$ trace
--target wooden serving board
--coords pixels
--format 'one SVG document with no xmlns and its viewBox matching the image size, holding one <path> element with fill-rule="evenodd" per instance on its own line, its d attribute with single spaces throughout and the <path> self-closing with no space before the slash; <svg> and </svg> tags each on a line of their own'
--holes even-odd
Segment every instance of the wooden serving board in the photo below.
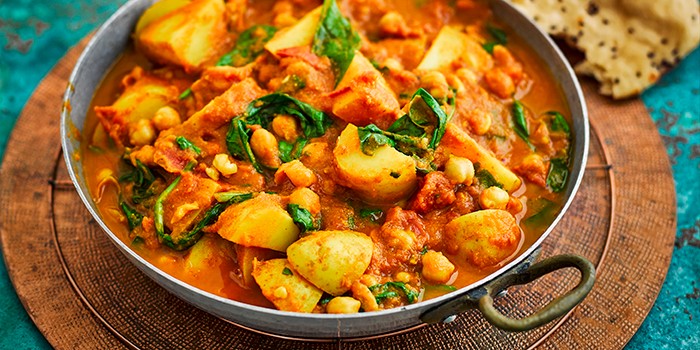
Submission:
<svg viewBox="0 0 700 350">
<path fill-rule="evenodd" d="M 362 340 L 334 340 L 322 342 L 305 342 L 262 335 L 221 320 L 178 299 L 155 284 L 128 262 L 109 241 L 83 206 L 67 175 L 60 148 L 59 123 L 62 96 L 70 72 L 86 40 L 67 54 L 43 81 L 27 104 L 10 139 L 0 172 L 0 236 L 7 268 L 18 295 L 32 319 L 51 344 L 58 349 L 178 348 L 295 349 L 472 349 L 515 349 L 539 346 L 546 349 L 622 348 L 642 323 L 661 289 L 671 258 L 676 227 L 675 193 L 669 162 L 659 135 L 641 101 L 613 102 L 596 94 L 592 82 L 583 82 L 592 124 L 591 147 L 586 174 L 580 190 L 567 214 L 543 245 L 542 257 L 565 253 L 582 254 L 598 266 L 598 280 L 588 298 L 567 316 L 541 328 L 523 333 L 508 333 L 491 327 L 477 311 L 467 312 L 449 324 L 428 326 L 402 334 Z M 503 312 L 513 317 L 522 317 L 571 288 L 579 280 L 576 272 L 566 270 L 544 278 L 524 287 L 514 288 L 496 303 Z"/>
</svg>

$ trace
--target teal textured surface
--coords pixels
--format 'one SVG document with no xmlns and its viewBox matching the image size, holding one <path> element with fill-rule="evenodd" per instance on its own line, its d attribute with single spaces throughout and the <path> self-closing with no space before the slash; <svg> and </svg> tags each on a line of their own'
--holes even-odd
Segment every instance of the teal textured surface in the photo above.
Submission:
<svg viewBox="0 0 700 350">
<path fill-rule="evenodd" d="M 649 316 L 628 345 L 627 349 L 700 349 L 700 242 L 700 147 L 700 50 L 696 50 L 677 67 L 663 78 L 659 84 L 644 93 L 642 97 L 654 120 L 665 143 L 673 165 L 678 201 L 678 229 L 674 254 L 665 284 Z M 5 0 L 0 3 L 0 155 L 3 154 L 11 130 L 25 103 L 41 80 L 68 49 L 101 23 L 125 1 L 121 0 L 70 1 L 64 0 Z M 0 263 L 0 349 L 47 349 L 51 347 L 34 325 L 22 306 L 10 282 L 4 264 Z"/>
</svg>

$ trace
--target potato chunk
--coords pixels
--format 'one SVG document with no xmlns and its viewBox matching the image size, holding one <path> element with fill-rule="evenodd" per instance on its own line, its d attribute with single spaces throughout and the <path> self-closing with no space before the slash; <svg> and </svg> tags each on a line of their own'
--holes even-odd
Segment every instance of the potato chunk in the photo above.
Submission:
<svg viewBox="0 0 700 350">
<path fill-rule="evenodd" d="M 454 124 L 448 123 L 445 134 L 441 142 L 440 146 L 449 149 L 452 155 L 467 158 L 475 164 L 478 163 L 480 168 L 488 171 L 494 178 L 498 182 L 503 185 L 503 189 L 511 193 L 519 188 L 521 184 L 521 179 L 496 158 L 486 149 L 480 145 L 471 137 Z"/>
<path fill-rule="evenodd" d="M 350 289 L 353 283 L 361 277 L 369 265 L 374 247 L 372 240 L 364 234 L 352 231 L 318 231 L 301 239 L 289 246 L 287 250 L 288 259 L 293 268 L 313 284 L 330 294 L 336 296 L 343 294 Z"/>
<path fill-rule="evenodd" d="M 224 277 L 220 274 L 211 274 L 207 271 L 216 270 L 225 265 L 232 265 L 236 255 L 234 251 L 234 244 L 223 239 L 216 235 L 206 234 L 190 249 L 185 257 L 184 264 L 186 273 L 196 279 L 199 275 L 206 276 L 207 282 L 220 286 L 224 284 Z"/>
<path fill-rule="evenodd" d="M 177 101 L 179 93 L 177 88 L 166 81 L 155 76 L 147 73 L 141 67 L 136 67 L 123 79 L 124 91 L 116 101 L 110 106 L 95 106 L 95 112 L 104 128 L 113 139 L 120 144 L 129 145 L 129 130 L 131 126 L 135 126 L 138 121 L 152 118 L 160 108 Z"/>
<path fill-rule="evenodd" d="M 191 73 L 201 70 L 205 64 L 213 61 L 224 53 L 228 45 L 228 36 L 224 2 L 219 0 L 198 0 L 178 8 L 155 20 L 146 25 L 136 36 L 137 45 L 149 59 L 162 63 L 178 65 L 184 68 L 186 72 Z"/>
<path fill-rule="evenodd" d="M 352 62 L 336 89 L 330 96 L 333 101 L 332 111 L 334 115 L 350 123 L 363 126 L 373 123 L 385 129 L 402 115 L 398 101 L 395 94 L 379 71 L 372 65 L 370 61 L 358 51 L 354 57 Z"/>
<path fill-rule="evenodd" d="M 247 287 L 251 288 L 254 284 L 254 279 L 252 274 L 254 268 L 253 264 L 255 260 L 261 261 L 264 260 L 268 260 L 283 257 L 282 253 L 267 249 L 256 247 L 246 247 L 246 246 L 231 244 L 235 246 L 235 254 L 241 275 L 243 284 Z"/>
<path fill-rule="evenodd" d="M 522 235 L 514 217 L 508 211 L 496 209 L 478 211 L 464 215 L 453 220 L 445 226 L 444 233 L 447 246 L 449 252 L 457 255 L 458 258 L 480 268 L 495 265 L 512 255 L 518 248 Z"/>
<path fill-rule="evenodd" d="M 311 45 L 319 23 L 322 7 L 320 6 L 307 14 L 293 26 L 285 28 L 277 32 L 265 45 L 265 49 L 276 56 L 279 51 L 294 47 L 307 46 Z"/>
<path fill-rule="evenodd" d="M 333 151 L 338 175 L 342 185 L 354 189 L 366 201 L 372 203 L 393 203 L 409 197 L 416 190 L 417 180 L 415 162 L 411 157 L 405 155 L 388 145 L 380 146 L 372 156 L 363 153 L 360 146 L 360 142 L 356 126 L 349 124 L 339 137 L 336 146 Z"/>
<path fill-rule="evenodd" d="M 444 26 L 438 34 L 433 43 L 418 67 L 419 70 L 439 70 L 449 68 L 453 62 L 459 61 L 461 66 L 468 68 L 474 71 L 484 72 L 493 66 L 493 60 L 491 57 L 474 38 L 466 34 L 455 28 L 448 26 Z"/>
<path fill-rule="evenodd" d="M 298 238 L 299 230 L 288 213 L 283 207 L 280 196 L 261 193 L 254 198 L 228 208 L 221 214 L 217 224 L 219 235 L 228 240 L 241 245 L 265 248 L 283 252 Z"/>
<path fill-rule="evenodd" d="M 278 310 L 310 313 L 319 301 L 322 296 L 323 292 L 293 271 L 286 259 L 275 259 L 262 262 L 254 260 L 253 265 L 253 277 L 260 287 L 264 296 L 274 304 Z"/>
</svg>

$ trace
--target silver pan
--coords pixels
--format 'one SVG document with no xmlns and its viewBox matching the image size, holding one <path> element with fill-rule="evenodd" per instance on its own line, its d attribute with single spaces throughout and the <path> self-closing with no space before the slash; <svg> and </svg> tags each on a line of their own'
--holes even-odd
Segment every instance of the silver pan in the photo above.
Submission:
<svg viewBox="0 0 700 350">
<path fill-rule="evenodd" d="M 494 326 L 511 331 L 522 331 L 538 327 L 563 315 L 583 300 L 592 287 L 595 277 L 595 270 L 592 264 L 582 257 L 571 255 L 561 255 L 533 264 L 539 254 L 539 248 L 569 207 L 583 177 L 589 142 L 589 124 L 582 91 L 572 70 L 563 55 L 550 38 L 510 5 L 501 1 L 493 1 L 491 6 L 498 20 L 511 26 L 549 67 L 563 92 L 573 120 L 573 166 L 565 193 L 565 205 L 553 222 L 534 244 L 513 261 L 481 280 L 452 293 L 420 303 L 383 311 L 345 315 L 292 313 L 254 306 L 216 296 L 177 280 L 140 257 L 116 236 L 103 221 L 88 189 L 80 158 L 71 156 L 80 150 L 80 142 L 72 128 L 82 131 L 93 94 L 108 71 L 128 45 L 131 33 L 141 13 L 152 4 L 154 0 L 132 0 L 119 9 L 96 33 L 82 54 L 72 73 L 64 99 L 73 108 L 64 110 L 61 117 L 62 144 L 70 175 L 85 206 L 119 250 L 144 273 L 167 290 L 198 308 L 250 329 L 269 334 L 295 338 L 359 338 L 391 333 L 416 327 L 426 323 L 448 322 L 465 310 L 477 307 Z M 527 283 L 553 271 L 571 266 L 581 272 L 581 281 L 575 288 L 527 318 L 516 320 L 505 317 L 493 307 L 493 298 L 510 286 Z"/>
</svg>

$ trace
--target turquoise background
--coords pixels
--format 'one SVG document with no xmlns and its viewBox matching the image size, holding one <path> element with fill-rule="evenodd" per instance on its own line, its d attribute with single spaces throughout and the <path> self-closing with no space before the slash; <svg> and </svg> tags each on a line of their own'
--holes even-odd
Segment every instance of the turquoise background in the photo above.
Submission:
<svg viewBox="0 0 700 350">
<path fill-rule="evenodd" d="M 666 281 L 656 302 L 647 319 L 628 345 L 626 349 L 700 349 L 700 50 L 696 50 L 654 87 L 644 93 L 642 97 L 654 120 L 667 148 L 673 167 L 678 203 L 678 229 L 673 257 Z M 61 1 L 2 0 L 0 6 L 0 154 L 3 154 L 11 130 L 25 103 L 41 80 L 68 49 L 101 23 L 125 1 L 87 0 Z M 4 264 L 0 263 L 0 349 L 45 349 L 51 347 L 32 323 L 17 297 L 9 280 Z M 49 112 L 51 117 L 57 117 L 56 112 Z"/>
</svg>

